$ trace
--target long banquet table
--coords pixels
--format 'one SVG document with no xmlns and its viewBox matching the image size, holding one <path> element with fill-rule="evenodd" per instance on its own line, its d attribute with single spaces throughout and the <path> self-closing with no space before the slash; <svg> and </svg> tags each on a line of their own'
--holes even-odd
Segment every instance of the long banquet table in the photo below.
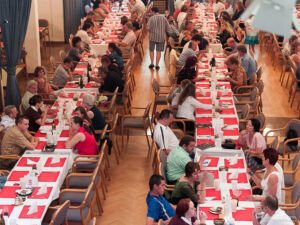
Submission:
<svg viewBox="0 0 300 225">
<path fill-rule="evenodd" d="M 220 189 L 215 185 L 206 188 L 206 203 L 197 205 L 197 216 L 200 220 L 200 212 L 204 212 L 207 216 L 206 225 L 214 224 L 213 219 L 219 219 L 219 215 L 211 214 L 209 209 L 213 207 L 222 207 L 225 220 L 235 219 L 235 224 L 252 224 L 252 212 L 255 206 L 253 202 L 244 200 L 247 195 L 251 195 L 251 187 L 249 183 L 246 171 L 246 163 L 244 154 L 237 142 L 239 134 L 239 122 L 233 98 L 230 83 L 225 80 L 224 73 L 228 70 L 224 64 L 225 58 L 223 57 L 221 45 L 217 41 L 211 41 L 209 47 L 209 53 L 206 53 L 198 65 L 199 69 L 199 75 L 204 76 L 203 80 L 196 82 L 196 97 L 198 101 L 204 104 L 219 104 L 222 108 L 222 112 L 218 113 L 211 109 L 210 110 L 199 108 L 196 109 L 196 128 L 195 137 L 197 146 L 208 143 L 215 146 L 204 150 L 196 147 L 195 161 L 198 161 L 202 154 L 208 155 L 205 160 L 203 170 L 214 174 L 215 183 L 219 183 Z M 196 14 L 194 20 L 196 26 L 201 27 L 206 37 L 212 40 L 214 39 L 216 24 L 214 16 L 211 6 L 200 4 L 196 10 Z M 224 121 L 221 135 L 222 140 L 230 139 L 237 144 L 236 149 L 224 149 L 216 144 L 215 131 L 216 120 L 220 121 L 220 119 Z M 207 77 L 202 73 L 210 68 L 209 63 L 212 58 L 215 58 L 216 64 L 215 74 L 217 79 L 216 88 L 212 87 L 212 81 L 210 77 Z M 238 198 L 239 202 L 236 212 L 230 211 L 224 215 L 224 198 L 229 198 L 231 199 Z M 232 180 L 236 180 L 240 196 L 235 196 L 233 192 Z M 219 167 L 228 167 L 228 172 L 222 172 L 219 171 Z M 230 176 L 234 173 L 238 176 L 233 178 Z M 237 161 L 231 164 L 231 160 Z M 204 127 L 203 124 L 210 124 Z"/>
</svg>

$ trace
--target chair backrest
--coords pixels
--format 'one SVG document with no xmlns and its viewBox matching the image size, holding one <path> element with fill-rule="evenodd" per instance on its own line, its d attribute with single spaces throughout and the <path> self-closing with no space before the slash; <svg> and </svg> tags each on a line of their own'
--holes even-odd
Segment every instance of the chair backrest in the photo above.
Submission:
<svg viewBox="0 0 300 225">
<path fill-rule="evenodd" d="M 144 112 L 143 118 L 145 118 L 149 117 L 149 114 L 152 102 L 150 102 L 147 106 Z"/>
<path fill-rule="evenodd" d="M 169 80 L 172 86 L 176 84 L 176 78 L 172 75 L 173 74 L 169 72 L 168 75 Z"/>
<path fill-rule="evenodd" d="M 300 137 L 300 120 L 299 120 L 294 119 L 290 121 L 289 125 L 287 130 L 293 129 L 297 132 L 297 136 Z"/>
<path fill-rule="evenodd" d="M 167 181 L 166 172 L 166 166 L 164 166 L 161 162 L 159 165 L 159 175 L 160 175 L 165 179 L 163 180 Z"/>
<path fill-rule="evenodd" d="M 292 165 L 292 170 L 295 170 L 297 167 L 299 163 L 300 157 L 300 153 L 299 153 L 294 157 Z"/>
<path fill-rule="evenodd" d="M 295 203 L 299 200 L 300 196 L 300 181 L 298 181 L 294 187 L 292 191 L 292 199 L 293 203 Z M 296 208 L 295 213 L 296 211 L 296 216 L 299 221 L 300 217 L 300 205 Z"/>
<path fill-rule="evenodd" d="M 255 71 L 254 74 L 253 72 L 249 79 L 249 85 L 254 85 L 257 81 L 257 75 Z"/>
<path fill-rule="evenodd" d="M 278 144 L 279 139 L 278 136 L 276 136 L 273 141 L 269 144 L 269 147 L 277 150 Z"/>
<path fill-rule="evenodd" d="M 241 116 L 242 118 L 240 119 L 247 119 L 250 111 L 250 107 L 249 104 L 246 104 L 242 106 L 241 112 Z"/>
<path fill-rule="evenodd" d="M 52 67 L 52 70 L 55 71 L 57 67 L 57 63 L 55 58 L 52 56 L 50 56 L 49 61 L 50 59 L 50 63 Z"/>
<path fill-rule="evenodd" d="M 258 94 L 258 88 L 253 88 L 250 93 L 250 101 L 253 101 L 257 98 Z"/>
<path fill-rule="evenodd" d="M 49 23 L 47 19 L 39 19 L 39 27 L 48 27 L 49 25 Z"/>
<path fill-rule="evenodd" d="M 266 118 L 264 114 L 262 113 L 258 114 L 255 118 L 260 122 L 260 129 L 263 129 L 265 126 L 266 122 Z"/>
<path fill-rule="evenodd" d="M 257 76 L 257 80 L 260 81 L 262 76 L 262 66 L 259 66 L 257 70 L 256 71 Z"/>
<path fill-rule="evenodd" d="M 264 89 L 264 85 L 263 80 L 259 80 L 256 85 L 256 86 L 258 89 L 259 94 L 261 97 L 261 93 L 262 94 Z"/>
<path fill-rule="evenodd" d="M 65 51 L 64 50 L 60 50 L 59 53 L 60 59 L 62 63 L 64 59 L 65 59 L 67 55 Z"/>
<path fill-rule="evenodd" d="M 159 154 L 160 161 L 165 168 L 166 168 L 167 160 L 167 156 L 165 152 L 161 150 L 160 149 Z"/>
<path fill-rule="evenodd" d="M 72 40 L 74 36 L 73 34 L 70 34 L 69 39 L 69 44 L 71 48 L 73 47 L 72 44 Z"/>
<path fill-rule="evenodd" d="M 63 224 L 64 220 L 66 219 L 68 210 L 70 205 L 70 201 L 68 200 L 64 202 L 56 211 L 53 215 L 51 220 L 49 224 L 50 225 L 59 225 Z"/>
<path fill-rule="evenodd" d="M 159 94 L 160 90 L 160 88 L 159 84 L 155 78 L 153 78 L 152 82 L 152 86 L 153 90 L 156 95 Z"/>
<path fill-rule="evenodd" d="M 112 126 L 110 130 L 112 132 L 114 132 L 116 128 L 118 122 L 119 116 L 119 115 L 117 112 L 114 117 L 112 122 Z"/>
</svg>

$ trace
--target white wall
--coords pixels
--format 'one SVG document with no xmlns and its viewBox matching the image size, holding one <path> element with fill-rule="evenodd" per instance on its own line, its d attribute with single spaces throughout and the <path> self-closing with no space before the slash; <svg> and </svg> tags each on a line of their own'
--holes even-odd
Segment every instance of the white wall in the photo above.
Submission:
<svg viewBox="0 0 300 225">
<path fill-rule="evenodd" d="M 63 0 L 38 0 L 38 9 L 39 19 L 46 19 L 49 21 L 50 25 L 50 40 L 53 41 L 60 41 L 58 42 L 64 41 L 64 27 L 63 6 Z"/>
</svg>

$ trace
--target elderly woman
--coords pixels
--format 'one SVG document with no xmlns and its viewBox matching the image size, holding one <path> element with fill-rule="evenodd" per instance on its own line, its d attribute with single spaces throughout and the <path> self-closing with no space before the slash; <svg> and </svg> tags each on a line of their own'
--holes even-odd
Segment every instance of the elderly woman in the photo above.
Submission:
<svg viewBox="0 0 300 225">
<path fill-rule="evenodd" d="M 43 105 L 43 101 L 41 96 L 39 95 L 34 95 L 29 101 L 30 107 L 25 111 L 24 115 L 28 117 L 29 119 L 29 126 L 28 130 L 30 131 L 37 132 L 40 127 L 40 126 L 44 125 L 47 115 L 47 113 L 50 107 L 49 106 L 45 107 L 45 109 L 43 113 L 41 109 L 41 108 Z"/>
<path fill-rule="evenodd" d="M 199 184 L 200 166 L 198 162 L 194 162 L 190 161 L 192 162 L 187 163 L 185 167 L 185 175 L 182 176 L 177 182 L 171 198 L 171 203 L 177 205 L 180 200 L 183 199 L 188 198 L 196 205 L 199 203 L 204 203 L 205 201 L 205 197 L 206 177 L 206 173 L 204 173 L 204 175 L 200 183 Z"/>
<path fill-rule="evenodd" d="M 26 88 L 27 90 L 24 95 L 22 99 L 22 108 L 23 112 L 28 108 L 30 107 L 29 100 L 32 97 L 37 94 L 38 87 L 38 83 L 34 80 L 31 80 L 27 82 L 27 88 Z"/>
<path fill-rule="evenodd" d="M 262 158 L 261 160 L 262 153 L 266 148 L 266 144 L 265 139 L 260 132 L 260 122 L 256 119 L 253 118 L 248 121 L 246 128 L 246 130 L 241 131 L 238 141 L 239 144 L 247 147 L 247 150 L 245 151 L 245 155 L 248 166 L 252 172 L 254 172 L 258 169 L 263 167 L 262 162 Z"/>
<path fill-rule="evenodd" d="M 284 196 L 282 192 L 283 179 L 284 179 L 282 174 L 278 167 L 274 165 L 277 163 L 278 157 L 278 152 L 274 149 L 270 148 L 263 150 L 263 154 L 262 158 L 263 164 L 266 169 L 265 173 L 263 175 L 262 179 L 256 176 L 253 172 L 248 169 L 249 174 L 256 185 L 260 187 L 263 191 L 262 196 L 252 196 L 254 195 L 247 196 L 247 200 L 254 201 L 260 201 L 264 199 L 267 195 L 273 195 L 277 197 L 280 203 L 284 203 Z"/>
<path fill-rule="evenodd" d="M 96 141 L 91 131 L 83 122 L 83 119 L 79 117 L 75 116 L 71 119 L 70 123 L 69 138 L 66 142 L 66 148 L 77 149 L 79 155 L 97 155 L 98 153 Z"/>
<path fill-rule="evenodd" d="M 181 199 L 178 204 L 176 208 L 176 213 L 173 217 L 169 223 L 169 225 L 200 225 L 200 221 L 196 221 L 196 210 L 193 203 L 190 199 Z"/>
<path fill-rule="evenodd" d="M 225 63 L 229 69 L 231 71 L 225 75 L 227 75 L 225 79 L 231 83 L 232 90 L 235 91 L 235 88 L 247 84 L 247 75 L 245 71 L 241 65 L 239 59 L 238 61 L 238 57 L 235 55 L 231 55 L 226 59 Z"/>
</svg>

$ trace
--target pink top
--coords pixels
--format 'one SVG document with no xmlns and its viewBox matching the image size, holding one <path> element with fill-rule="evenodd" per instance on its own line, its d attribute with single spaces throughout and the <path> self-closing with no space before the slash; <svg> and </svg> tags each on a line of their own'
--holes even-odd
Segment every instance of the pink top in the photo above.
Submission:
<svg viewBox="0 0 300 225">
<path fill-rule="evenodd" d="M 84 127 L 82 127 L 77 131 L 84 134 L 85 136 L 85 141 L 77 143 L 76 146 L 75 146 L 78 151 L 79 155 L 97 155 L 98 153 L 96 141 L 93 135 L 88 133 L 89 132 L 85 131 Z"/>
<path fill-rule="evenodd" d="M 266 149 L 266 143 L 264 137 L 260 134 L 262 133 L 256 132 L 255 133 L 253 136 L 252 140 L 251 141 L 248 134 L 245 135 L 245 140 L 247 145 L 249 149 L 254 149 L 261 148 L 262 150 L 262 151 Z"/>
</svg>

